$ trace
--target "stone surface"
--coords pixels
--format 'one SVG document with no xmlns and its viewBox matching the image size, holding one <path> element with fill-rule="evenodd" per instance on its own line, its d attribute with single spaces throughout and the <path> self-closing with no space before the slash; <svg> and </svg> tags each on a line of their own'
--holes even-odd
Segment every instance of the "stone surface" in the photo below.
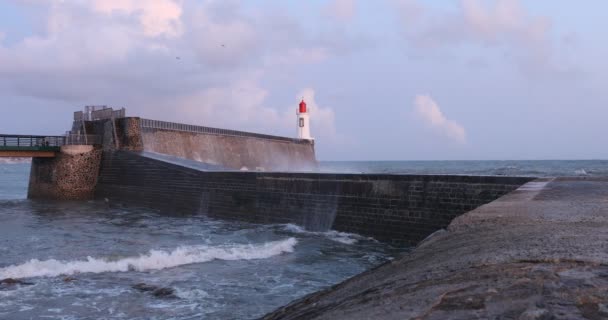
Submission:
<svg viewBox="0 0 608 320">
<path fill-rule="evenodd" d="M 437 230 L 446 227 L 453 218 L 512 191 L 531 179 L 527 178 L 499 177 L 432 176 L 299 173 L 234 172 L 204 172 L 126 152 L 104 153 L 96 197 L 112 201 L 127 202 L 160 209 L 172 213 L 205 214 L 215 218 L 229 219 L 259 223 L 294 223 L 315 231 L 334 230 L 357 233 L 399 246 L 415 244 Z"/>
<path fill-rule="evenodd" d="M 88 153 L 94 150 L 94 146 L 90 145 L 65 145 L 60 148 L 61 153 L 72 156 L 77 155 Z"/>
<path fill-rule="evenodd" d="M 137 151 L 143 151 L 144 147 L 141 127 L 140 124 L 140 118 L 134 117 L 130 117 L 126 118 L 122 118 L 117 120 L 117 134 L 119 138 L 119 142 L 120 150 Z"/>
<path fill-rule="evenodd" d="M 62 152 L 58 153 L 55 158 L 33 158 L 31 166 L 30 179 L 28 193 L 28 198 L 33 199 L 79 200 L 88 200 L 93 198 L 98 176 L 101 159 L 102 151 L 97 149 L 93 149 L 89 146 L 84 146 L 80 148 L 76 146 L 62 147 Z"/>
<path fill-rule="evenodd" d="M 536 180 L 498 200 L 480 207 L 457 218 L 449 225 L 447 232 L 439 233 L 420 243 L 415 250 L 392 262 L 354 277 L 329 289 L 308 296 L 267 315 L 264 319 L 602 319 L 608 319 L 608 179 L 561 178 L 553 180 Z"/>
</svg>

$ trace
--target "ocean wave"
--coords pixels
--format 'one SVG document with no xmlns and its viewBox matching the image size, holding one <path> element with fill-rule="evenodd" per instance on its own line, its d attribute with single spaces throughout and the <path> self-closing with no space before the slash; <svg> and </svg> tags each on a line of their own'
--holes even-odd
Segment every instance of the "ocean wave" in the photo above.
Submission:
<svg viewBox="0 0 608 320">
<path fill-rule="evenodd" d="M 0 268 L 0 279 L 11 278 L 51 277 L 81 273 L 93 273 L 116 272 L 160 270 L 179 266 L 216 260 L 247 260 L 264 259 L 285 253 L 292 253 L 297 242 L 296 238 L 289 238 L 284 240 L 255 245 L 209 246 L 204 245 L 196 246 L 185 246 L 179 247 L 169 252 L 160 250 L 152 250 L 147 254 L 136 257 L 125 258 L 114 261 L 102 258 L 87 257 L 86 260 L 66 261 L 60 261 L 53 259 L 42 261 L 33 259 L 23 264 Z"/>
<path fill-rule="evenodd" d="M 351 233 L 341 232 L 333 230 L 322 232 L 307 231 L 304 228 L 294 224 L 284 224 L 284 229 L 289 232 L 303 234 L 320 235 L 325 237 L 330 240 L 344 244 L 352 245 L 356 243 L 361 240 L 374 240 L 374 239 Z"/>
</svg>

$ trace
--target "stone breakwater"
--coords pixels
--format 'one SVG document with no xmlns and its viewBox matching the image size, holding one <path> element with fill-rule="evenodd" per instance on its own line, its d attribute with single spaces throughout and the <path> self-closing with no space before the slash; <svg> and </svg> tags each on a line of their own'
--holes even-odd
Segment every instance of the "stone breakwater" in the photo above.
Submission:
<svg viewBox="0 0 608 320">
<path fill-rule="evenodd" d="M 357 276 L 326 290 L 309 295 L 267 315 L 263 319 L 554 319 L 608 319 L 608 178 L 558 178 L 533 181 L 499 199 L 456 218 L 444 232 L 439 232 L 422 242 L 411 252 L 398 259 Z"/>
<path fill-rule="evenodd" d="M 96 198 L 156 208 L 173 213 L 195 214 L 200 213 L 214 218 L 244 221 L 263 224 L 282 223 L 293 223 L 312 231 L 334 230 L 358 234 L 398 246 L 414 245 L 432 233 L 447 226 L 453 218 L 484 204 L 490 202 L 528 182 L 530 178 L 504 177 L 354 174 L 216 171 L 202 171 L 128 152 L 106 152 L 103 157 L 96 193 Z"/>
</svg>

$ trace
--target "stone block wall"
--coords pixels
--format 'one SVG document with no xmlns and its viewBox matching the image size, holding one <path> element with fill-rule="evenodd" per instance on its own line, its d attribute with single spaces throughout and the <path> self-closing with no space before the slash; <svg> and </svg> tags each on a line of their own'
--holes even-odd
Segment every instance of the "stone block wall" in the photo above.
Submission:
<svg viewBox="0 0 608 320">
<path fill-rule="evenodd" d="M 278 171 L 298 171 L 315 169 L 317 165 L 314 146 L 314 142 L 295 142 L 287 140 L 275 140 L 252 137 L 168 130 L 145 128 L 142 133 L 145 151 L 160 153 L 211 164 L 220 165 L 228 169 L 239 170 L 245 168 L 249 170 Z"/>
<path fill-rule="evenodd" d="M 76 200 L 86 200 L 93 199 L 95 188 L 97 181 L 101 159 L 102 151 L 91 146 L 64 146 L 55 158 L 33 158 L 31 166 L 30 180 L 28 192 L 28 198 L 33 199 Z"/>
<path fill-rule="evenodd" d="M 315 231 L 334 230 L 357 233 L 399 246 L 416 244 L 434 231 L 446 227 L 453 218 L 486 203 L 490 202 L 526 183 L 531 178 L 503 177 L 407 175 L 291 173 L 240 172 L 236 171 L 214 172 L 205 172 L 187 168 L 127 152 L 106 152 L 103 157 L 96 197 L 161 209 L 169 213 L 202 214 L 221 219 L 232 219 L 257 223 L 294 223 Z"/>
</svg>

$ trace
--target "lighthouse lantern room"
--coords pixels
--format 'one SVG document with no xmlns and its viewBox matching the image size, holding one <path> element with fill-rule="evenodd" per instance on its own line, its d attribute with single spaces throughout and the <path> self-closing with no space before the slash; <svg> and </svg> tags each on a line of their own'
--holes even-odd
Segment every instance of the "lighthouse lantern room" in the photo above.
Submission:
<svg viewBox="0 0 608 320">
<path fill-rule="evenodd" d="M 307 108 L 307 105 L 303 98 L 302 99 L 297 110 L 297 128 L 298 138 L 300 139 L 313 140 L 310 134 L 310 125 L 309 112 Z"/>
</svg>

